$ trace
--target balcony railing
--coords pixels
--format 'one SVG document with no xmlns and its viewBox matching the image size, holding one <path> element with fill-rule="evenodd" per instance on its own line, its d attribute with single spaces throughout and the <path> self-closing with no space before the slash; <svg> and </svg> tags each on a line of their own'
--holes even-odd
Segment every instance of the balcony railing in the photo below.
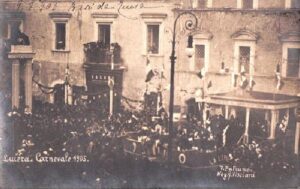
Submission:
<svg viewBox="0 0 300 189">
<path fill-rule="evenodd" d="M 121 48 L 118 43 L 113 43 L 109 46 L 108 46 L 101 42 L 91 42 L 89 43 L 84 44 L 85 62 L 86 63 L 93 63 L 106 64 L 111 63 L 112 60 L 111 59 L 113 55 L 113 59 L 114 63 L 115 64 L 121 63 L 121 55 L 120 57 L 121 52 Z"/>
</svg>

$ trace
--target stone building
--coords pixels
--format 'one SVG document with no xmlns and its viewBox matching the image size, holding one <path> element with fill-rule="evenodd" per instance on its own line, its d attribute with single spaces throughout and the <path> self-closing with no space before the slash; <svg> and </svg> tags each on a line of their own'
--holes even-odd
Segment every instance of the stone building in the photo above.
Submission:
<svg viewBox="0 0 300 189">
<path fill-rule="evenodd" d="M 210 102 L 212 112 L 221 113 L 227 117 L 238 115 L 244 123 L 246 142 L 249 138 L 249 128 L 254 121 L 261 116 L 261 120 L 268 120 L 268 138 L 275 138 L 276 125 L 286 116 L 296 118 L 296 110 L 299 105 L 299 99 L 295 96 L 299 96 L 300 88 L 300 54 L 299 1 L 287 0 L 272 1 L 262 0 L 226 0 L 222 1 L 214 0 L 185 1 L 181 9 L 175 9 L 175 15 L 185 11 L 190 11 L 198 17 L 198 26 L 195 31 L 187 32 L 180 39 L 180 44 L 177 49 L 178 57 L 176 66 L 175 93 L 177 104 L 183 105 L 187 99 L 194 98 L 199 102 Z M 193 35 L 195 55 L 191 58 L 185 56 L 186 39 L 188 35 Z M 294 122 L 292 130 L 294 131 L 295 127 Z"/>
<path fill-rule="evenodd" d="M 253 90 L 293 95 L 297 95 L 299 91 L 299 63 L 288 63 L 292 59 L 297 58 L 299 46 L 299 15 L 298 11 L 299 5 L 296 0 L 281 0 L 272 2 L 265 0 L 255 0 L 251 1 L 233 0 L 220 1 L 216 0 L 192 1 L 148 1 L 127 1 L 123 3 L 116 1 L 97 2 L 93 1 L 65 1 L 61 2 L 45 1 L 20 2 L 16 1 L 5 1 L 1 4 L 2 12 L 1 20 L 2 30 L 2 38 L 9 38 L 14 27 L 18 25 L 29 37 L 35 53 L 34 62 L 34 78 L 49 87 L 64 82 L 65 69 L 69 63 L 71 81 L 73 85 L 86 86 L 85 73 L 83 67 L 85 60 L 83 44 L 104 39 L 109 43 L 117 43 L 122 47 L 121 60 L 124 67 L 124 87 L 123 95 L 136 99 L 141 99 L 146 89 L 145 79 L 147 72 L 147 62 L 160 71 L 168 78 L 169 72 L 169 57 L 171 45 L 172 22 L 177 13 L 188 10 L 194 12 L 197 16 L 199 21 L 198 28 L 193 32 L 195 51 L 195 56 L 188 58 L 185 54 L 185 50 L 188 32 L 184 32 L 183 25 L 185 18 L 180 19 L 182 23 L 177 30 L 178 36 L 176 74 L 176 104 L 182 104 L 184 98 L 204 83 L 196 75 L 204 67 L 206 74 L 205 82 L 211 82 L 208 93 L 226 92 L 231 90 L 233 86 L 232 73 L 237 74 L 241 71 L 239 56 L 242 52 L 250 63 L 246 69 L 254 83 Z M 275 71 L 278 64 L 280 68 L 283 84 L 280 90 L 276 89 Z M 157 45 L 150 53 L 151 44 Z M 52 101 L 53 97 L 48 96 L 44 99 Z M 167 79 L 162 85 L 167 89 Z M 220 72 L 223 63 L 225 72 Z M 34 93 L 39 96 L 37 88 Z M 266 87 L 265 83 L 270 83 Z"/>
<path fill-rule="evenodd" d="M 149 67 L 159 73 L 166 72 L 164 75 L 168 76 L 169 64 L 169 55 L 171 43 L 170 30 L 174 16 L 173 8 L 178 7 L 177 1 L 164 1 L 160 0 L 154 1 L 115 1 L 111 0 L 107 1 L 50 1 L 5 1 L 1 3 L 1 12 L 2 39 L 9 39 L 13 34 L 15 29 L 19 27 L 25 33 L 29 36 L 33 50 L 35 54 L 33 61 L 33 79 L 46 86 L 51 87 L 65 82 L 65 71 L 68 64 L 69 68 L 70 84 L 78 86 L 86 86 L 86 77 L 84 67 L 86 60 L 84 52 L 84 44 L 92 42 L 101 41 L 107 44 L 118 43 L 121 49 L 120 60 L 120 66 L 123 70 L 123 88 L 122 95 L 137 100 L 143 100 L 146 89 L 151 90 L 156 90 L 158 84 L 154 82 L 154 88 L 150 83 L 146 84 L 145 80 Z M 54 94 L 43 94 L 34 83 L 33 94 L 36 98 L 54 102 Z"/>
<path fill-rule="evenodd" d="M 249 63 L 246 67 L 247 76 L 251 77 L 255 83 L 253 87 L 253 91 L 258 91 L 294 95 L 299 94 L 299 79 L 300 75 L 299 66 L 299 9 L 290 8 L 291 2 L 295 2 L 293 5 L 297 6 L 296 1 L 287 1 L 283 0 L 272 3 L 269 1 L 253 0 L 251 5 L 246 4 L 247 8 L 242 6 L 242 0 L 229 0 L 223 1 L 210 0 L 206 1 L 194 1 L 185 5 L 183 9 L 175 9 L 178 12 L 189 10 L 194 12 L 198 16 L 199 22 L 197 30 L 192 33 L 194 37 L 195 55 L 191 60 L 184 55 L 184 49 L 186 45 L 184 36 L 178 46 L 177 82 L 179 86 L 178 90 L 197 87 L 200 81 L 196 74 L 203 68 L 205 68 L 206 76 L 206 82 L 212 81 L 212 85 L 209 89 L 208 93 L 213 93 L 226 92 L 233 89 L 232 78 L 232 73 L 237 74 L 241 73 L 241 57 L 244 56 Z M 275 74 L 277 65 L 279 65 L 283 83 L 282 87 L 278 91 L 276 88 Z M 186 82 L 192 80 L 191 76 L 196 82 Z M 191 86 L 182 85 L 187 83 Z M 224 68 L 221 72 L 223 62 Z"/>
</svg>

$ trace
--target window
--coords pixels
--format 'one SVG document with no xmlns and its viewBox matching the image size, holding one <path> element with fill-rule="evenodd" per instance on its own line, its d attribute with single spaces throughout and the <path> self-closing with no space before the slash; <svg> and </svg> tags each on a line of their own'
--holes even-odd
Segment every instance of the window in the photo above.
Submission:
<svg viewBox="0 0 300 189">
<path fill-rule="evenodd" d="M 147 52 L 151 54 L 158 54 L 159 52 L 159 25 L 155 24 L 157 25 L 147 25 Z"/>
<path fill-rule="evenodd" d="M 234 74 L 238 74 L 242 72 L 247 73 L 251 76 L 253 76 L 255 71 L 254 66 L 255 68 L 256 47 L 256 43 L 259 37 L 259 35 L 250 30 L 246 29 L 241 29 L 232 34 L 231 36 L 234 41 L 234 61 L 233 68 Z"/>
<path fill-rule="evenodd" d="M 55 23 L 55 49 L 58 50 L 65 50 L 66 48 L 66 23 Z"/>
<path fill-rule="evenodd" d="M 205 45 L 200 45 L 196 44 L 195 47 L 195 68 L 196 70 L 200 70 L 204 67 L 205 63 Z"/>
<path fill-rule="evenodd" d="M 300 78 L 300 32 L 296 31 L 290 31 L 286 33 L 282 33 L 280 36 L 280 40 L 282 43 L 282 60 L 281 73 L 283 77 L 287 77 Z"/>
<path fill-rule="evenodd" d="M 246 9 L 257 9 L 258 7 L 258 1 L 260 0 L 237 0 L 237 8 Z"/>
<path fill-rule="evenodd" d="M 300 8 L 300 0 L 291 0 L 291 8 Z"/>
<path fill-rule="evenodd" d="M 192 5 L 193 8 L 201 8 L 199 9 L 203 8 L 201 9 L 205 8 L 209 8 L 212 7 L 212 0 L 193 0 Z"/>
<path fill-rule="evenodd" d="M 148 54 L 149 55 L 155 55 L 151 57 L 158 57 L 162 60 L 163 55 L 164 45 L 163 41 L 168 39 L 164 39 L 164 29 L 165 21 L 163 21 L 167 18 L 167 14 L 161 13 L 142 13 L 140 15 L 143 21 L 143 23 L 141 39 L 143 41 L 143 45 L 141 53 L 144 55 Z M 155 61 L 159 61 L 161 60 L 157 60 Z"/>
<path fill-rule="evenodd" d="M 52 12 L 48 14 L 50 15 L 49 16 L 52 20 L 52 28 L 53 26 L 52 33 L 52 51 L 63 52 L 68 52 L 69 50 L 69 20 L 73 14 L 61 12 Z"/>
<path fill-rule="evenodd" d="M 111 28 L 110 24 L 99 24 L 98 27 L 98 41 L 102 41 L 100 42 L 104 43 L 105 47 L 110 47 L 111 39 Z"/>
<path fill-rule="evenodd" d="M 108 49 L 110 46 L 110 44 L 117 42 L 115 37 L 116 35 L 116 31 L 115 24 L 117 20 L 119 15 L 115 13 L 92 13 L 93 23 L 93 38 L 89 40 L 94 41 L 102 41 Z"/>
<path fill-rule="evenodd" d="M 255 55 L 255 41 L 241 41 L 237 40 L 235 43 L 234 52 L 234 71 L 236 74 L 241 73 L 245 73 L 250 75 L 251 77 L 254 73 Z"/>
<path fill-rule="evenodd" d="M 191 60 L 192 64 L 189 65 L 191 65 L 190 70 L 193 71 L 199 72 L 201 70 L 209 71 L 209 61 L 210 41 L 213 37 L 213 36 L 210 32 L 202 30 L 203 31 L 199 31 L 193 35 L 194 42 L 193 47 L 194 45 L 194 53 L 195 53 Z"/>
<path fill-rule="evenodd" d="M 299 75 L 300 71 L 299 72 L 300 66 L 299 67 L 300 61 L 300 48 L 288 48 L 287 61 L 287 67 L 286 76 L 289 77 L 300 77 Z"/>
<path fill-rule="evenodd" d="M 242 0 L 242 8 L 245 9 L 253 9 L 253 0 Z"/>
<path fill-rule="evenodd" d="M 249 73 L 250 68 L 249 63 L 250 65 L 250 47 L 246 46 L 240 46 L 239 49 L 239 62 L 241 70 L 239 71 L 242 71 L 246 73 Z"/>
<path fill-rule="evenodd" d="M 1 31 L 0 37 L 4 39 L 12 39 L 16 38 L 18 30 L 22 31 L 23 30 L 22 25 L 22 21 L 20 20 L 12 20 L 8 21 L 2 20 L 2 22 L 0 24 L 2 27 L 0 33 Z"/>
<path fill-rule="evenodd" d="M 198 8 L 206 8 L 207 6 L 207 0 L 198 0 Z"/>
</svg>

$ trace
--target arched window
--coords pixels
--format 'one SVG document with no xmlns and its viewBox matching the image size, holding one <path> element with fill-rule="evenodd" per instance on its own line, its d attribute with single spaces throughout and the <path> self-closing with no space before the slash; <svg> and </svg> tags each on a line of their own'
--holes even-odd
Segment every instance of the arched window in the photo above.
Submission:
<svg viewBox="0 0 300 189">
<path fill-rule="evenodd" d="M 234 69 L 233 69 L 235 73 L 245 72 L 247 74 L 252 75 L 254 74 L 255 56 L 256 42 L 258 39 L 258 35 L 251 31 L 244 29 L 242 29 L 235 33 L 231 36 L 235 41 L 234 46 Z"/>
</svg>

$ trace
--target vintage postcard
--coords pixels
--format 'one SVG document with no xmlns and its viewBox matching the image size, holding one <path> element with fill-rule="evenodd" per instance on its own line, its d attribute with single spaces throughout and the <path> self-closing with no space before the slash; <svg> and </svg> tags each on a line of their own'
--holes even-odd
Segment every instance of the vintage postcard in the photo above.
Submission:
<svg viewBox="0 0 300 189">
<path fill-rule="evenodd" d="M 288 188 L 300 189 L 299 159 L 300 131 L 300 0 L 0 0 L 0 189 L 81 189 L 108 188 Z"/>
</svg>

